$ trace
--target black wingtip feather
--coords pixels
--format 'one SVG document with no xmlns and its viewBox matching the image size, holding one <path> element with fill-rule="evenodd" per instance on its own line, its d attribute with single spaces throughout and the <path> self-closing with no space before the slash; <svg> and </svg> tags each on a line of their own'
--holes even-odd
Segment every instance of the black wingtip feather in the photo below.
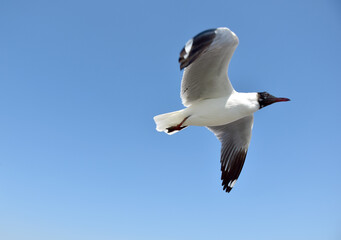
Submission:
<svg viewBox="0 0 341 240">
<path fill-rule="evenodd" d="M 223 189 L 224 191 L 229 192 L 231 191 L 233 187 L 229 186 L 230 183 L 237 180 L 240 174 L 244 164 L 247 153 L 246 151 L 242 150 L 241 151 L 235 152 L 233 154 L 235 156 L 227 156 L 227 155 L 223 153 L 222 155 L 221 162 L 221 169 L 222 173 L 221 177 Z M 226 157 L 232 157 L 233 160 L 228 162 L 228 166 L 226 166 Z M 232 154 L 230 151 L 228 155 Z"/>
<path fill-rule="evenodd" d="M 180 70 L 181 70 L 188 66 L 200 56 L 209 46 L 213 41 L 216 35 L 215 33 L 216 29 L 209 29 L 198 34 L 191 40 L 193 40 L 192 45 L 188 54 L 185 49 L 186 46 L 181 50 L 179 60 L 180 66 Z"/>
</svg>

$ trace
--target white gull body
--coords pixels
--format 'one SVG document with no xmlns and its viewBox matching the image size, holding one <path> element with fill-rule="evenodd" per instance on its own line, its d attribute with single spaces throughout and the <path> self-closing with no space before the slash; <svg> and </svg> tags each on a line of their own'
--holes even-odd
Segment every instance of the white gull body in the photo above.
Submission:
<svg viewBox="0 0 341 240">
<path fill-rule="evenodd" d="M 230 193 L 238 178 L 244 163 L 251 137 L 251 132 L 253 124 L 253 113 L 263 107 L 279 101 L 287 101 L 290 99 L 282 98 L 277 98 L 265 92 L 259 93 L 240 93 L 234 90 L 229 80 L 227 71 L 230 60 L 239 42 L 238 38 L 232 31 L 227 28 L 218 28 L 204 31 L 188 41 L 179 56 L 180 68 L 184 70 L 181 87 L 181 96 L 182 102 L 186 108 L 178 111 L 159 115 L 154 117 L 157 131 L 163 131 L 169 134 L 173 134 L 188 126 L 206 126 L 213 132 L 222 143 L 221 154 L 221 161 L 222 181 L 223 189 Z"/>
<path fill-rule="evenodd" d="M 176 118 L 180 116 L 184 118 L 188 116 L 190 117 L 182 124 L 188 126 L 215 126 L 222 125 L 230 123 L 247 116 L 259 110 L 258 97 L 258 93 L 239 93 L 234 90 L 231 95 L 227 97 L 216 98 L 212 99 L 206 99 L 198 101 L 190 105 L 186 108 L 177 112 Z M 157 126 L 162 128 L 157 128 L 158 131 L 165 131 L 165 126 L 161 127 L 162 125 Z M 176 119 L 172 124 L 180 123 Z M 168 134 L 172 134 L 175 132 L 171 132 Z"/>
</svg>

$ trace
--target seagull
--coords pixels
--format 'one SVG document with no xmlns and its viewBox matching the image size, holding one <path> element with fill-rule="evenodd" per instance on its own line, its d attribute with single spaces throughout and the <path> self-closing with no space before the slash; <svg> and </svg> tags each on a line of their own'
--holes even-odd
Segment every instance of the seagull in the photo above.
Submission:
<svg viewBox="0 0 341 240">
<path fill-rule="evenodd" d="M 181 87 L 181 95 L 182 104 L 187 108 L 177 111 L 163 114 L 155 116 L 156 130 L 160 132 L 165 132 L 171 135 L 189 126 L 205 126 L 214 133 L 221 143 L 221 178 L 224 191 L 230 192 L 234 186 L 240 174 L 245 161 L 250 141 L 253 124 L 253 113 L 267 106 L 277 102 L 291 101 L 287 98 L 278 98 L 266 92 L 241 93 L 234 90 L 228 77 L 228 66 L 232 56 L 239 42 L 238 37 L 229 28 L 221 27 L 223 28 L 210 29 L 200 33 L 188 41 L 180 53 L 179 61 L 180 65 L 180 70 L 184 69 Z"/>
</svg>

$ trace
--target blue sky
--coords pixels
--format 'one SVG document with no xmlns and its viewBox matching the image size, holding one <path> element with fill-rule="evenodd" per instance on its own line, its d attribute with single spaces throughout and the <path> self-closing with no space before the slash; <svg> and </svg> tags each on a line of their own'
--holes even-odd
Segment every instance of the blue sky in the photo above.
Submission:
<svg viewBox="0 0 341 240">
<path fill-rule="evenodd" d="M 341 209 L 340 114 L 341 60 L 341 4 L 338 0 L 292 1 L 251 0 L 239 1 L 44 1 L 1 1 L 0 6 L 0 109 L 0 238 L 8 240 L 143 239 L 232 239 L 237 240 L 310 239 L 341 239 Z M 182 109 L 179 95 L 181 75 L 177 61 L 179 52 L 188 39 L 204 29 L 227 26 L 238 35 L 240 42 L 230 64 L 229 76 L 237 91 L 267 91 L 277 96 L 290 97 L 292 102 L 273 105 L 256 113 L 253 135 L 245 165 L 235 188 L 228 195 L 221 189 L 219 160 L 220 142 L 205 128 L 191 127 L 172 136 L 156 132 L 152 117 L 157 114 Z"/>
</svg>

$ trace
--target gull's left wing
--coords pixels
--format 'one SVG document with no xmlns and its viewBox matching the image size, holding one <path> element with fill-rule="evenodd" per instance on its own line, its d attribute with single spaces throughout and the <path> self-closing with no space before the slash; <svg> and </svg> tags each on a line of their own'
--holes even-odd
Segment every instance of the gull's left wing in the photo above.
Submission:
<svg viewBox="0 0 341 240">
<path fill-rule="evenodd" d="M 228 124 L 220 126 L 209 126 L 208 129 L 212 131 L 220 141 L 222 145 L 221 148 L 221 169 L 222 173 L 221 177 L 223 189 L 227 192 L 230 192 L 235 184 L 240 174 L 245 161 L 246 156 L 251 138 L 251 133 L 253 125 L 253 114 Z"/>
</svg>

